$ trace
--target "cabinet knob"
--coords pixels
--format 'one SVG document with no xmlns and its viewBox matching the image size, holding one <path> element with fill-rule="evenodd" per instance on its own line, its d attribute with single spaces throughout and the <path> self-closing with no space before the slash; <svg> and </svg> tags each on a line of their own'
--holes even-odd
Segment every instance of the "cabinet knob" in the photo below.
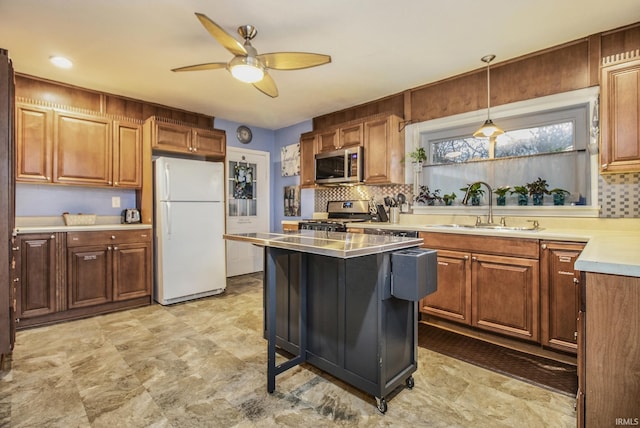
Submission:
<svg viewBox="0 0 640 428">
<path fill-rule="evenodd" d="M 111 237 L 112 240 L 115 240 L 116 238 L 115 234 L 114 236 L 113 234 Z"/>
<path fill-rule="evenodd" d="M 47 176 L 46 178 L 48 181 L 51 180 L 51 177 Z"/>
<path fill-rule="evenodd" d="M 469 260 L 469 256 L 467 255 L 466 255 L 462 258 L 465 260 Z"/>
<path fill-rule="evenodd" d="M 20 279 L 19 278 L 15 278 L 14 277 L 13 282 L 17 282 L 16 283 L 20 281 Z"/>
<path fill-rule="evenodd" d="M 118 246 L 114 246 L 113 249 L 114 251 L 118 250 Z"/>
<path fill-rule="evenodd" d="M 111 251 L 112 249 L 111 245 L 110 247 L 109 245 L 107 248 L 108 251 Z"/>
<path fill-rule="evenodd" d="M 477 257 L 473 256 L 471 258 L 472 261 L 477 261 L 478 260 Z"/>
<path fill-rule="evenodd" d="M 573 279 L 573 283 L 576 285 L 580 284 L 579 283 L 579 279 L 574 277 Z"/>
<path fill-rule="evenodd" d="M 547 244 L 542 244 L 541 247 L 542 250 L 546 250 L 547 248 Z"/>
<path fill-rule="evenodd" d="M 113 184 L 116 186 L 118 186 L 119 183 L 117 181 Z"/>
<path fill-rule="evenodd" d="M 12 250 L 15 251 L 19 251 L 20 249 L 20 247 L 18 246 L 14 247 L 12 247 Z"/>
<path fill-rule="evenodd" d="M 51 235 L 50 238 L 51 239 L 55 239 L 55 235 Z"/>
<path fill-rule="evenodd" d="M 576 330 L 574 333 L 574 340 L 577 340 L 578 334 Z"/>
<path fill-rule="evenodd" d="M 194 147 L 193 150 L 193 152 L 197 152 L 197 147 Z"/>
<path fill-rule="evenodd" d="M 601 167 L 602 170 L 607 170 L 608 168 L 608 164 L 606 163 L 604 164 L 602 164 Z"/>
</svg>

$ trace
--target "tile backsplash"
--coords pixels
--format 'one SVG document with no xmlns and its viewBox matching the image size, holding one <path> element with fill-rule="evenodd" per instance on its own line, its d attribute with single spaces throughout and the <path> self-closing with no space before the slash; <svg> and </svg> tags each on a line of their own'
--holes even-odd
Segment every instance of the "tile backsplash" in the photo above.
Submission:
<svg viewBox="0 0 640 428">
<path fill-rule="evenodd" d="M 600 213 L 600 217 L 607 218 L 636 218 L 640 217 L 640 173 L 627 173 L 624 174 L 600 175 L 598 179 L 598 202 L 601 207 Z"/>
<path fill-rule="evenodd" d="M 327 202 L 339 200 L 369 200 L 373 199 L 376 204 L 383 204 L 383 198 L 386 196 L 394 196 L 402 192 L 410 201 L 412 193 L 412 185 L 400 185 L 370 186 L 361 185 L 357 186 L 344 186 L 315 189 L 314 206 L 315 211 L 327 211 Z"/>
</svg>

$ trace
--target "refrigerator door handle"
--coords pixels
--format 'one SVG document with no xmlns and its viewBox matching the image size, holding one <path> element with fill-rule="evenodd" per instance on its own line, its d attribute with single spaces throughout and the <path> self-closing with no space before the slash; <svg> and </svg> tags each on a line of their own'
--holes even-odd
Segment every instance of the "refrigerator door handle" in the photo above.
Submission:
<svg viewBox="0 0 640 428">
<path fill-rule="evenodd" d="M 171 181 L 170 180 L 170 166 L 167 162 L 164 166 L 164 175 L 165 183 L 164 187 L 165 195 L 165 200 L 170 200 L 171 189 L 170 186 Z"/>
<path fill-rule="evenodd" d="M 172 225 L 171 216 L 171 203 L 167 201 L 164 205 L 165 209 L 165 215 L 166 223 L 165 221 L 167 237 L 170 237 L 172 232 L 171 231 L 171 223 Z"/>
</svg>

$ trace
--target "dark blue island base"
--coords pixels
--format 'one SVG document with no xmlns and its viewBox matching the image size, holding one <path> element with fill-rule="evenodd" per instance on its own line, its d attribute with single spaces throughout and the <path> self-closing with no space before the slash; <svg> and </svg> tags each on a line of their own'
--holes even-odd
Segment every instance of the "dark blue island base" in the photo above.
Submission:
<svg viewBox="0 0 640 428">
<path fill-rule="evenodd" d="M 416 249 L 396 250 L 348 258 L 342 258 L 266 246 L 264 275 L 265 295 L 265 335 L 268 341 L 268 371 L 267 390 L 274 393 L 276 376 L 294 366 L 306 362 L 375 397 L 379 411 L 385 413 L 387 409 L 387 399 L 392 391 L 403 385 L 411 389 L 414 384 L 412 374 L 417 370 L 417 331 L 419 295 L 407 299 L 406 294 L 421 294 L 435 291 L 436 275 L 436 251 Z M 282 364 L 276 364 L 276 348 L 280 348 L 295 356 Z M 421 291 L 416 291 L 416 281 L 421 281 Z"/>
</svg>

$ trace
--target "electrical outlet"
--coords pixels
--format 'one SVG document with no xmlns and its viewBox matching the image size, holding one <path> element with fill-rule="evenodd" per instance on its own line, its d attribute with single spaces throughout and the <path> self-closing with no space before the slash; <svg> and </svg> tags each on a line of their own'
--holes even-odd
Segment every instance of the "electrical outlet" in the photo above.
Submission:
<svg viewBox="0 0 640 428">
<path fill-rule="evenodd" d="M 120 206 L 120 197 L 115 196 L 113 197 L 112 198 L 112 208 L 119 208 Z"/>
</svg>

